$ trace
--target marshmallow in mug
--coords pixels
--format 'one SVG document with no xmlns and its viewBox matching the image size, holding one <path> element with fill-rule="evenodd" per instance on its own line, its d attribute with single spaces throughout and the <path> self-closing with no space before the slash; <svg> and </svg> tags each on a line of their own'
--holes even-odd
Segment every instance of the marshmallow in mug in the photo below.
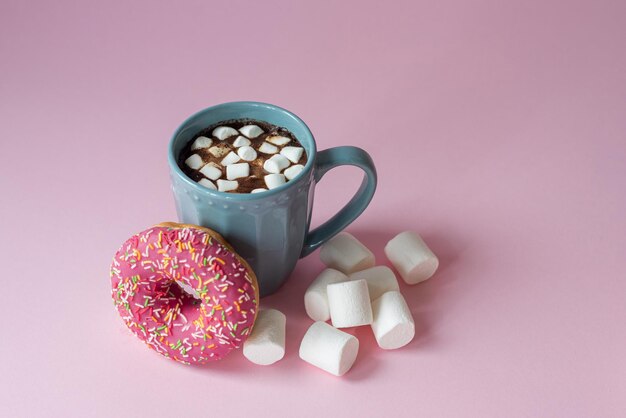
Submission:
<svg viewBox="0 0 626 418">
<path fill-rule="evenodd" d="M 282 172 L 285 168 L 289 167 L 290 163 L 289 159 L 284 156 L 280 154 L 273 155 L 273 156 L 264 162 L 263 168 L 268 172 L 274 174 L 278 174 Z"/>
<path fill-rule="evenodd" d="M 217 190 L 217 188 L 215 184 L 210 180 L 205 178 L 206 179 L 201 179 L 198 183 L 205 187 L 206 187 L 212 190 Z"/>
<path fill-rule="evenodd" d="M 197 154 L 194 154 L 190 156 L 185 160 L 185 164 L 191 168 L 197 170 L 201 168 L 204 164 L 204 162 L 201 157 Z"/>
<path fill-rule="evenodd" d="M 250 125 L 246 125 L 239 129 L 239 133 L 240 132 L 248 138 L 255 138 L 265 132 L 258 126 L 253 124 Z"/>
<path fill-rule="evenodd" d="M 192 150 L 195 150 L 205 148 L 210 148 L 213 142 L 212 139 L 205 136 L 201 136 L 197 138 L 196 138 L 191 147 Z"/>
<path fill-rule="evenodd" d="M 270 174 L 265 176 L 265 182 L 267 186 L 267 188 L 271 190 L 272 189 L 276 188 L 286 183 L 286 179 L 284 175 L 282 174 Z"/>
<path fill-rule="evenodd" d="M 231 151 L 222 159 L 221 164 L 223 166 L 227 166 L 236 163 L 240 160 L 240 158 L 238 154 L 232 151 Z"/>
<path fill-rule="evenodd" d="M 290 142 L 291 140 L 290 138 L 283 136 L 271 136 L 266 139 L 269 143 L 279 146 L 283 146 Z"/>
<path fill-rule="evenodd" d="M 302 155 L 304 150 L 300 147 L 286 146 L 280 151 L 280 155 L 281 155 L 287 158 L 287 159 L 293 163 L 297 163 L 300 159 Z"/>
<path fill-rule="evenodd" d="M 233 164 L 227 165 L 226 169 L 227 173 L 227 180 L 234 180 L 240 178 L 249 176 L 249 163 L 235 163 Z"/>
<path fill-rule="evenodd" d="M 236 190 L 238 187 L 238 181 L 233 181 L 221 179 L 217 180 L 217 186 L 219 191 L 227 192 L 228 191 Z"/>
<path fill-rule="evenodd" d="M 226 145 L 222 144 L 218 144 L 209 148 L 208 151 L 213 157 L 218 158 L 222 157 L 229 153 L 230 149 Z"/>
<path fill-rule="evenodd" d="M 303 171 L 304 167 L 303 165 L 299 164 L 290 167 L 284 170 L 284 174 L 287 180 L 291 180 L 295 178 L 298 174 Z"/>
<path fill-rule="evenodd" d="M 239 148 L 245 146 L 249 146 L 251 143 L 251 141 L 247 138 L 241 135 L 237 137 L 233 143 L 233 145 L 235 148 Z"/>
<path fill-rule="evenodd" d="M 224 140 L 228 138 L 233 136 L 238 135 L 238 131 L 231 127 L 225 126 L 221 126 L 216 128 L 212 131 L 212 135 L 218 139 L 220 140 Z"/>
<path fill-rule="evenodd" d="M 257 152 L 252 147 L 245 145 L 241 147 L 240 147 L 237 152 L 238 156 L 242 159 L 249 162 L 255 160 L 257 157 Z"/>
<path fill-rule="evenodd" d="M 215 180 L 219 179 L 222 175 L 222 171 L 220 168 L 220 166 L 214 163 L 208 163 L 203 167 L 199 170 L 205 177 L 211 180 Z"/>
<path fill-rule="evenodd" d="M 268 154 L 275 154 L 279 151 L 278 147 L 266 142 L 264 142 L 258 149 L 261 153 Z"/>
</svg>

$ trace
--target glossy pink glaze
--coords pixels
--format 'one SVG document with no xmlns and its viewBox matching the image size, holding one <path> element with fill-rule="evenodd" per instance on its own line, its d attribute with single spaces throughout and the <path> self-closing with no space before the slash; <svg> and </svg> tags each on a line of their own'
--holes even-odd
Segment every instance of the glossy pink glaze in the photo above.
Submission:
<svg viewBox="0 0 626 418">
<path fill-rule="evenodd" d="M 196 228 L 176 228 L 156 226 L 133 236 L 124 243 L 115 255 L 111 268 L 112 297 L 119 312 L 129 329 L 139 338 L 158 353 L 177 361 L 189 364 L 200 364 L 223 358 L 232 350 L 241 346 L 249 334 L 255 319 L 258 303 L 253 281 L 245 264 L 230 250 L 207 232 Z M 185 292 L 173 282 L 178 282 L 195 290 L 199 299 Z"/>
</svg>

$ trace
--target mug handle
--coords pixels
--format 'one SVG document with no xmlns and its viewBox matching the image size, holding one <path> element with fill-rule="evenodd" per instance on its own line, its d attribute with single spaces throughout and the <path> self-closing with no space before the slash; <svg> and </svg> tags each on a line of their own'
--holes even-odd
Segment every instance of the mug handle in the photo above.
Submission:
<svg viewBox="0 0 626 418">
<path fill-rule="evenodd" d="M 373 162 L 369 154 L 361 148 L 350 146 L 341 146 L 323 150 L 317 154 L 314 170 L 314 178 L 317 184 L 330 169 L 343 165 L 352 165 L 360 168 L 366 173 L 359 188 L 352 198 L 340 211 L 327 221 L 307 234 L 300 257 L 307 256 L 321 245 L 341 231 L 351 223 L 363 212 L 370 202 L 374 194 L 377 183 L 377 173 Z"/>
</svg>

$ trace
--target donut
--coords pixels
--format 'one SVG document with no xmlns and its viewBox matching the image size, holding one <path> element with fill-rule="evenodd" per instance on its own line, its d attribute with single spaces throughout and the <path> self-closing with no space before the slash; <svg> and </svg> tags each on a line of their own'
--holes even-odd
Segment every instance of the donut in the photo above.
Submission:
<svg viewBox="0 0 626 418">
<path fill-rule="evenodd" d="M 116 308 L 130 331 L 161 355 L 185 364 L 202 364 L 221 359 L 233 350 L 240 347 L 250 334 L 258 311 L 259 291 L 256 276 L 250 267 L 218 233 L 209 229 L 193 225 L 172 223 L 162 223 L 137 234 L 128 239 L 115 254 L 111 267 L 112 297 Z"/>
</svg>

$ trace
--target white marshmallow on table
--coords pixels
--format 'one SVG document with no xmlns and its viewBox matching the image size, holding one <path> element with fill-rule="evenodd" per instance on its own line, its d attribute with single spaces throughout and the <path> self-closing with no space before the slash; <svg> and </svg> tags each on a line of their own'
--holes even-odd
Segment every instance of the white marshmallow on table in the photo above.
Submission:
<svg viewBox="0 0 626 418">
<path fill-rule="evenodd" d="M 227 178 L 229 180 L 234 180 L 238 178 L 249 177 L 249 163 L 236 163 L 232 164 L 226 166 Z"/>
<path fill-rule="evenodd" d="M 246 125 L 239 129 L 239 133 L 240 132 L 244 135 L 249 138 L 255 138 L 265 132 L 258 126 L 256 125 Z"/>
<path fill-rule="evenodd" d="M 185 164 L 191 168 L 196 170 L 200 168 L 204 165 L 204 162 L 202 158 L 197 154 L 193 154 L 185 160 Z"/>
<path fill-rule="evenodd" d="M 196 138 L 192 144 L 191 149 L 192 150 L 207 148 L 211 147 L 212 143 L 212 139 L 204 136 L 199 136 L 201 137 Z"/>
<path fill-rule="evenodd" d="M 198 180 L 198 184 L 213 190 L 216 190 L 217 188 L 213 182 L 212 181 L 205 178 Z"/>
<path fill-rule="evenodd" d="M 229 147 L 227 146 L 221 145 L 217 145 L 210 148 L 209 147 L 209 151 L 214 157 L 218 158 L 223 156 L 229 153 L 230 151 Z"/>
<path fill-rule="evenodd" d="M 280 152 L 280 154 L 284 156 L 292 162 L 297 163 L 300 159 L 304 151 L 303 147 L 298 147 L 288 146 L 283 148 Z"/>
<path fill-rule="evenodd" d="M 258 193 L 263 192 L 268 190 L 269 189 L 262 188 L 259 188 L 252 190 L 251 193 Z"/>
<path fill-rule="evenodd" d="M 390 291 L 383 294 L 372 302 L 373 318 L 372 329 L 379 346 L 384 349 L 394 349 L 399 348 L 409 343 L 415 337 L 415 326 L 413 318 L 409 308 L 405 300 L 399 291 Z"/>
<path fill-rule="evenodd" d="M 261 152 L 265 154 L 275 154 L 278 152 L 278 148 L 275 146 L 267 142 L 262 142 L 264 143 L 258 148 L 259 152 Z"/>
<path fill-rule="evenodd" d="M 407 284 L 416 284 L 428 279 L 434 274 L 438 267 L 439 263 L 438 259 L 432 252 L 417 233 L 410 231 L 406 231 L 399 234 L 387 243 L 384 249 L 386 255 Z"/>
<path fill-rule="evenodd" d="M 311 325 L 304 336 L 301 343 L 299 351 L 299 355 L 301 359 L 327 372 L 337 376 L 342 376 L 351 368 L 355 361 L 358 353 L 359 346 L 359 342 L 357 338 L 349 334 L 335 328 L 325 322 L 318 321 Z"/>
<path fill-rule="evenodd" d="M 396 290 L 400 290 L 396 276 L 390 268 L 386 266 L 377 266 L 368 269 L 353 273 L 349 276 L 349 280 L 366 280 L 370 297 L 370 300 L 374 300 L 381 296 L 385 292 Z"/>
<path fill-rule="evenodd" d="M 288 159 L 280 154 L 277 154 L 272 156 L 272 157 L 265 161 L 263 167 L 266 171 L 270 173 L 277 174 L 281 172 L 285 168 L 289 167 L 290 163 Z"/>
<path fill-rule="evenodd" d="M 249 146 L 251 143 L 251 141 L 247 138 L 241 135 L 237 137 L 233 143 L 233 146 L 237 148 L 244 146 Z"/>
<path fill-rule="evenodd" d="M 287 179 L 287 180 L 291 180 L 301 173 L 304 168 L 304 166 L 300 164 L 297 164 L 285 169 L 284 174 Z"/>
<path fill-rule="evenodd" d="M 285 340 L 286 316 L 280 311 L 273 309 L 264 309 L 259 311 L 251 333 L 244 343 L 243 348 L 243 353 L 246 358 L 253 363 L 260 365 L 270 365 L 282 359 L 285 353 Z"/>
<path fill-rule="evenodd" d="M 216 128 L 212 131 L 212 135 L 218 139 L 223 140 L 238 134 L 239 132 L 233 128 L 225 126 L 221 126 Z"/>
<path fill-rule="evenodd" d="M 372 252 L 353 236 L 346 232 L 341 232 L 334 237 L 322 246 L 320 252 L 320 260 L 327 266 L 341 271 L 346 274 L 348 274 L 368 268 L 373 267 L 375 263 L 375 258 Z"/>
<path fill-rule="evenodd" d="M 214 180 L 216 180 L 221 177 L 222 173 L 222 172 L 218 165 L 212 162 L 210 162 L 199 170 L 203 175 L 209 179 Z"/>
<path fill-rule="evenodd" d="M 264 177 L 265 182 L 268 188 L 269 189 L 273 189 L 282 185 L 286 183 L 286 179 L 284 175 L 282 174 L 269 174 Z"/>
<path fill-rule="evenodd" d="M 257 152 L 250 146 L 245 145 L 239 148 L 237 152 L 240 158 L 246 161 L 252 161 L 256 159 L 257 157 Z"/>
<path fill-rule="evenodd" d="M 315 321 L 327 321 L 330 317 L 329 307 L 327 293 L 327 285 L 347 281 L 348 277 L 344 274 L 336 270 L 328 268 L 322 271 L 322 273 L 310 284 L 305 293 L 304 300 L 305 309 L 308 316 Z"/>
<path fill-rule="evenodd" d="M 218 181 L 217 179 L 217 186 L 219 191 L 227 192 L 228 191 L 236 190 L 238 187 L 238 183 L 235 179 L 234 181 L 228 180 L 219 179 Z"/>
<path fill-rule="evenodd" d="M 231 164 L 237 163 L 240 159 L 239 155 L 231 151 L 222 159 L 221 163 L 223 166 L 227 166 Z"/>
<path fill-rule="evenodd" d="M 265 139 L 267 141 L 275 145 L 282 146 L 290 142 L 291 138 L 283 136 L 271 136 Z"/>
<path fill-rule="evenodd" d="M 373 320 L 371 305 L 367 282 L 364 280 L 358 280 L 329 284 L 327 287 L 327 293 L 330 316 L 332 325 L 337 328 L 344 328 L 371 324 Z"/>
</svg>

